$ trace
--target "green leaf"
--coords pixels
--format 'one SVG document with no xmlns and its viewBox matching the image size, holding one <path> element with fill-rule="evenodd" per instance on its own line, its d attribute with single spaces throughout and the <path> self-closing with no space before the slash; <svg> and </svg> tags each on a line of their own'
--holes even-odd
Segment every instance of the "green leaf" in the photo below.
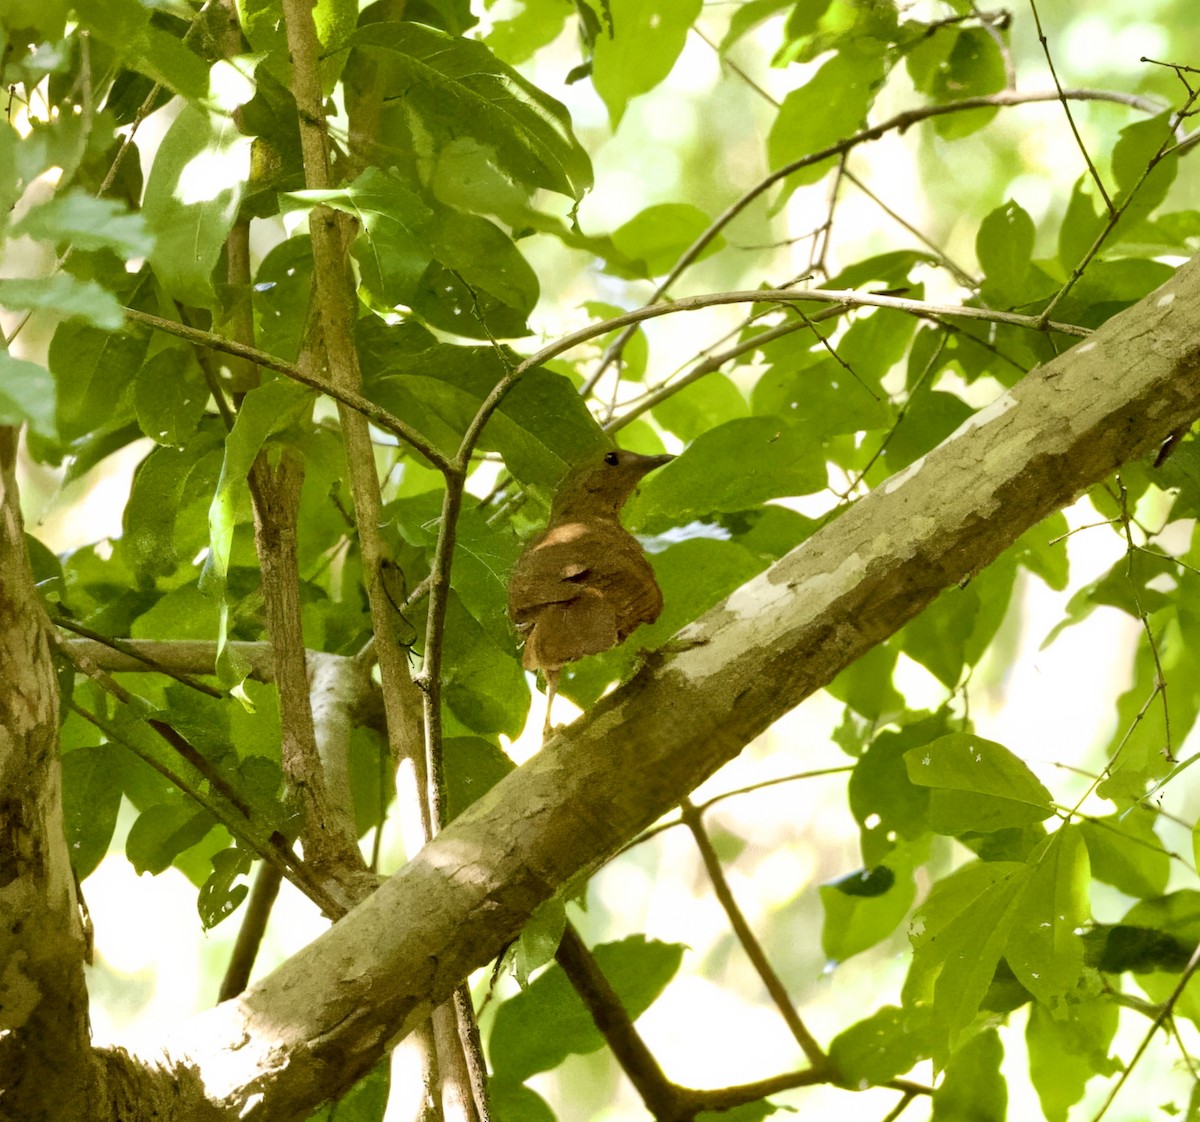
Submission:
<svg viewBox="0 0 1200 1122">
<path fill-rule="evenodd" d="M 985 277 L 984 298 L 990 302 L 1011 306 L 1025 303 L 1029 300 L 1028 278 L 1033 250 L 1035 231 L 1033 221 L 1025 210 L 1011 199 L 985 217 L 976 235 L 976 253 Z"/>
<path fill-rule="evenodd" d="M 589 1054 L 605 1044 L 589 1013 L 559 967 L 553 966 L 498 1009 L 487 1046 L 496 1080 L 519 1082 L 538 1072 L 554 1069 L 570 1054 Z M 636 1020 L 658 996 L 680 967 L 684 946 L 657 942 L 636 934 L 618 942 L 596 946 L 592 952 L 599 967 L 622 1002 L 631 1020 Z"/>
<path fill-rule="evenodd" d="M 312 289 L 312 261 L 311 240 L 306 236 L 298 235 L 281 242 L 265 256 L 255 275 L 254 304 L 259 345 L 268 353 L 293 361 L 298 357 L 307 323 L 307 315 Z"/>
<path fill-rule="evenodd" d="M 892 934 L 907 914 L 915 898 L 916 888 L 909 863 L 896 853 L 887 862 L 848 875 L 830 884 L 820 885 L 819 892 L 824 912 L 822 932 L 822 950 L 831 962 L 841 962 L 876 945 Z"/>
<path fill-rule="evenodd" d="M 436 328 L 473 338 L 512 338 L 529 334 L 527 319 L 537 303 L 539 292 L 538 278 L 510 238 L 486 218 L 444 208 L 439 211 L 433 238 L 436 257 L 420 279 L 410 306 Z"/>
<path fill-rule="evenodd" d="M 288 48 L 285 21 L 279 0 L 238 0 L 237 7 L 241 29 L 254 52 L 265 55 L 264 69 L 285 86 L 292 86 L 293 74 Z M 354 29 L 359 7 L 356 0 L 319 0 L 313 6 L 313 19 L 318 38 L 322 87 L 326 94 L 330 93 L 345 60 L 345 43 Z"/>
<path fill-rule="evenodd" d="M 1102 798 L 1133 801 L 1144 797 L 1148 785 L 1168 774 L 1174 765 L 1162 748 L 1168 744 L 1178 744 L 1196 722 L 1200 706 L 1200 616 L 1190 608 L 1200 594 L 1200 579 L 1188 569 L 1175 571 L 1178 588 L 1170 609 L 1162 611 L 1163 623 L 1155 628 L 1158 645 L 1157 660 L 1145 644 L 1140 644 L 1135 658 L 1133 683 L 1118 699 L 1114 732 L 1106 751 L 1111 762 L 1108 776 L 1097 789 Z M 1162 679 L 1173 685 L 1164 698 L 1170 714 L 1169 731 L 1165 723 L 1162 696 L 1146 710 L 1145 703 Z"/>
<path fill-rule="evenodd" d="M 1076 591 L 1066 605 L 1066 617 L 1052 629 L 1042 644 L 1044 649 L 1069 626 L 1082 622 L 1099 606 L 1115 607 L 1136 620 L 1144 613 L 1154 613 L 1173 604 L 1173 595 L 1162 590 L 1164 585 L 1172 586 L 1180 567 L 1174 558 L 1148 548 L 1116 561 L 1103 576 Z"/>
<path fill-rule="evenodd" d="M 1162 202 L 1175 178 L 1178 166 L 1178 153 L 1173 153 L 1159 160 L 1160 154 L 1175 143 L 1172 112 L 1164 112 L 1154 117 L 1134 122 L 1121 130 L 1120 138 L 1112 151 L 1112 170 L 1118 189 L 1113 203 L 1118 206 L 1129 203 L 1119 225 L 1119 231 L 1123 233 L 1149 214 Z M 1145 175 L 1153 162 L 1154 167 Z"/>
<path fill-rule="evenodd" d="M 94 871 L 107 851 L 113 835 L 122 794 L 120 775 L 121 758 L 126 752 L 109 743 L 76 748 L 63 754 L 62 761 L 63 821 L 73 869 L 81 881 Z"/>
<path fill-rule="evenodd" d="M 438 342 L 432 334 L 413 322 L 388 326 L 371 316 L 358 321 L 357 338 L 366 395 L 406 419 L 447 454 L 452 455 L 483 400 L 507 370 L 494 348 L 456 346 Z M 481 448 L 500 452 L 509 471 L 524 484 L 554 486 L 582 457 L 609 446 L 609 441 L 568 379 L 538 367 L 525 373 L 504 399 L 483 433 Z"/>
<path fill-rule="evenodd" d="M 860 309 L 854 316 L 848 329 L 837 342 L 836 353 L 851 371 L 841 376 L 841 382 L 859 398 L 864 396 L 864 386 L 877 393 L 884 377 L 906 359 L 916 327 L 916 318 L 890 309 Z M 909 287 L 910 294 L 919 297 L 922 289 Z"/>
<path fill-rule="evenodd" d="M 168 868 L 180 854 L 203 840 L 215 823 L 215 819 L 205 810 L 198 808 L 194 802 L 180 798 L 168 802 L 156 803 L 142 812 L 132 826 L 126 842 L 126 855 L 138 875 L 147 872 L 156 875 Z"/>
<path fill-rule="evenodd" d="M 991 985 L 1016 917 L 1016 904 L 1031 869 L 1026 864 L 1013 862 L 972 862 L 936 883 L 924 903 L 919 907 L 909 928 L 914 953 L 904 988 L 905 1008 L 931 1002 L 935 1060 L 943 1063 L 961 1033 L 970 1025 Z"/>
<path fill-rule="evenodd" d="M 1064 540 L 1069 531 L 1068 523 L 1062 512 L 1057 512 L 1026 532 L 1006 551 L 1019 565 L 1037 576 L 1051 589 L 1061 592 L 1067 588 L 1069 580 L 1069 562 Z"/>
<path fill-rule="evenodd" d="M 1158 896 L 1166 891 L 1170 873 L 1170 856 L 1153 829 L 1157 816 L 1144 807 L 1134 807 L 1125 812 L 1113 814 L 1103 818 L 1081 821 L 1079 828 L 1087 847 L 1092 874 L 1096 879 L 1112 885 L 1128 895 L 1144 898 Z"/>
<path fill-rule="evenodd" d="M 140 429 L 159 445 L 182 445 L 191 438 L 205 412 L 210 393 L 204 374 L 191 350 L 178 347 L 168 347 L 154 355 L 138 369 L 134 381 L 133 402 Z"/>
<path fill-rule="evenodd" d="M 932 1122 L 1005 1122 L 1007 1107 L 1007 1087 L 1001 1068 L 1004 1052 L 998 1032 L 990 1027 L 963 1044 L 951 1058 L 942 1081 L 935 1090 L 932 1099 Z"/>
<path fill-rule="evenodd" d="M 929 833 L 928 813 L 930 797 L 928 788 L 914 784 L 909 778 L 905 763 L 905 754 L 915 745 L 928 744 L 931 736 L 940 736 L 947 727 L 945 712 L 896 730 L 884 730 L 872 741 L 851 774 L 848 787 L 849 806 L 862 831 L 863 860 L 874 864 L 883 859 L 899 840 L 914 841 Z"/>
<path fill-rule="evenodd" d="M 189 103 L 170 126 L 158 149 L 146 185 L 142 212 L 156 240 L 148 259 L 168 292 L 185 306 L 213 307 L 217 301 L 211 277 L 237 213 L 249 171 L 251 138 L 241 135 L 231 117 L 210 113 Z"/>
<path fill-rule="evenodd" d="M 145 328 L 133 324 L 118 333 L 101 330 L 86 323 L 68 321 L 59 325 L 50 342 L 48 364 L 57 386 L 57 425 L 61 440 L 74 442 L 102 431 L 111 432 L 121 428 L 134 417 L 130 388 L 149 348 L 150 332 Z M 144 268 L 137 276 L 130 276 L 113 260 L 97 269 L 107 287 L 116 287 L 124 303 L 134 306 L 142 304 L 153 286 L 149 270 Z M 72 257 L 72 264 L 79 262 L 81 255 Z"/>
<path fill-rule="evenodd" d="M 816 153 L 854 134 L 865 125 L 868 112 L 886 73 L 886 60 L 880 43 L 866 39 L 854 49 L 847 48 L 822 65 L 813 77 L 786 96 L 771 127 L 767 144 L 769 165 L 775 169 Z M 780 208 L 796 187 L 817 182 L 834 166 L 836 158 L 832 156 L 791 173 L 775 207 Z"/>
<path fill-rule="evenodd" d="M 968 585 L 945 590 L 934 603 L 906 626 L 896 641 L 903 651 L 931 672 L 950 690 L 957 687 L 967 666 L 974 666 L 984 657 L 1004 618 L 1015 584 L 1015 566 L 1009 557 L 1002 557 Z"/>
<path fill-rule="evenodd" d="M 32 431 L 52 439 L 56 438 L 56 387 L 51 374 L 43 367 L 35 363 L 15 358 L 5 349 L 0 349 L 0 424 L 17 426 L 27 422 Z"/>
<path fill-rule="evenodd" d="M 1104 934 L 1103 956 L 1097 956 L 1095 947 L 1089 946 L 1088 962 L 1106 972 L 1135 970 L 1137 984 L 1152 1002 L 1174 1001 L 1174 1013 L 1200 1023 L 1200 983 L 1193 977 L 1178 996 L 1174 992 L 1200 938 L 1200 892 L 1186 888 L 1151 900 L 1138 901 L 1124 916 L 1120 924 L 1106 930 L 1097 926 L 1088 942 Z"/>
<path fill-rule="evenodd" d="M 965 587 L 952 587 L 941 593 L 931 606 L 905 627 L 897 641 L 904 652 L 927 669 L 948 689 L 955 690 L 967 665 L 966 645 L 971 635 L 976 616 L 982 608 L 982 599 L 972 584 Z"/>
<path fill-rule="evenodd" d="M 115 331 L 124 325 L 124 314 L 119 303 L 112 293 L 92 280 L 83 280 L 61 271 L 47 277 L 27 278 L 0 278 L 0 306 L 13 311 L 51 310 L 66 319 L 79 320 L 107 331 Z"/>
<path fill-rule="evenodd" d="M 682 50 L 689 30 L 701 12 L 702 0 L 608 0 L 605 6 L 611 18 L 611 34 L 600 34 L 595 41 L 592 74 L 595 89 L 608 108 L 611 130 L 617 129 L 630 100 L 654 88 L 668 76 Z"/>
<path fill-rule="evenodd" d="M 517 941 L 513 961 L 514 975 L 522 989 L 527 988 L 532 973 L 552 960 L 561 942 L 566 924 L 565 906 L 558 896 L 551 898 L 536 908 L 523 928 Z"/>
<path fill-rule="evenodd" d="M 618 251 L 641 264 L 646 278 L 668 273 L 683 253 L 711 224 L 708 215 L 690 203 L 664 203 L 647 207 L 617 229 L 612 235 L 612 240 Z M 697 260 L 701 260 L 715 252 L 725 243 L 719 237 L 712 240 Z"/>
<path fill-rule="evenodd" d="M 957 835 L 957 839 L 984 861 L 1029 861 L 1037 847 L 1042 845 L 1049 835 L 1045 827 L 1040 822 L 1029 826 L 1013 827 L 987 832 L 970 831 Z"/>
<path fill-rule="evenodd" d="M 946 104 L 966 98 L 994 93 L 1002 89 L 1006 81 L 1003 55 L 989 28 L 942 25 L 931 35 L 920 33 L 906 55 L 906 66 L 917 90 L 928 95 L 935 104 Z M 939 137 L 948 140 L 964 137 L 988 124 L 999 110 L 992 108 L 981 108 L 945 114 L 934 119 L 933 126 Z"/>
<path fill-rule="evenodd" d="M 1001 745 L 970 734 L 952 733 L 904 754 L 910 780 L 917 785 L 931 788 L 930 825 L 935 832 L 952 835 L 969 831 L 984 832 L 1028 825 L 1042 821 L 1053 814 L 1052 796 L 1023 761 Z"/>
<path fill-rule="evenodd" d="M 209 930 L 233 913 L 248 893 L 249 889 L 245 883 L 234 883 L 237 878 L 249 874 L 252 863 L 250 853 L 230 846 L 212 855 L 212 872 L 199 891 L 197 905 L 204 929 Z"/>
<path fill-rule="evenodd" d="M 974 412 L 958 395 L 931 389 L 927 383 L 913 394 L 903 421 L 891 430 L 882 457 L 890 474 L 894 473 L 911 464 L 957 430 Z"/>
<path fill-rule="evenodd" d="M 1135 903 L 1117 925 L 1097 925 L 1089 935 L 1087 951 L 1088 964 L 1108 973 L 1132 971 L 1144 976 L 1138 980 L 1144 984 L 1152 972 L 1178 974 L 1184 969 L 1192 951 L 1200 938 L 1200 891 L 1185 889 Z"/>
<path fill-rule="evenodd" d="M 1084 173 L 1075 183 L 1058 231 L 1058 260 L 1061 267 L 1068 271 L 1073 270 L 1082 260 L 1105 225 L 1105 217 L 1097 213 L 1093 199 L 1095 184 L 1090 174 Z"/>
<path fill-rule="evenodd" d="M 1004 955 L 1017 978 L 1040 1002 L 1049 1003 L 1075 989 L 1083 968 L 1082 929 L 1091 919 L 1088 897 L 1090 874 L 1087 849 L 1078 828 L 1065 824 L 1046 840 L 1031 859 L 1032 872 L 1016 905 L 1018 915 Z"/>
<path fill-rule="evenodd" d="M 557 1122 L 557 1117 L 542 1097 L 516 1080 L 500 1077 L 492 1077 L 488 1089 L 493 1122 Z"/>
<path fill-rule="evenodd" d="M 49 40 L 56 40 L 62 37 L 66 17 L 71 6 L 66 0 L 7 0 L 4 14 L 5 28 L 30 29 L 34 30 Z"/>
<path fill-rule="evenodd" d="M 347 69 L 348 105 L 354 113 L 357 99 L 382 97 L 381 135 L 392 137 L 395 150 L 413 152 L 426 171 L 451 146 L 461 146 L 466 138 L 488 151 L 497 168 L 530 191 L 540 187 L 578 199 L 592 185 L 591 161 L 572 133 L 567 109 L 494 56 L 482 42 L 458 38 L 414 22 L 369 24 L 359 28 L 350 39 L 354 51 Z"/>
<path fill-rule="evenodd" d="M 162 447 L 151 452 L 136 469 L 122 521 L 125 558 L 139 580 L 147 582 L 174 573 L 181 564 L 190 563 L 209 540 L 206 515 L 218 482 L 223 457 L 220 438 L 214 430 L 203 434 L 181 449 Z"/>
<path fill-rule="evenodd" d="M 11 234 L 15 236 L 23 234 L 58 245 L 65 243 L 82 250 L 110 249 L 126 256 L 145 256 L 153 248 L 153 240 L 141 215 L 131 211 L 119 200 L 96 197 L 78 189 L 71 189 L 31 209 L 12 227 Z"/>
<path fill-rule="evenodd" d="M 470 731 L 486 736 L 502 733 L 511 737 L 519 735 L 528 714 L 530 699 L 523 671 L 517 657 L 515 640 L 506 647 L 499 647 L 462 604 L 458 596 L 452 593 L 449 599 L 444 642 L 445 669 L 443 685 L 445 704 Z"/>
<path fill-rule="evenodd" d="M 785 42 L 773 60 L 773 65 L 781 66 L 796 62 L 809 62 L 829 51 L 852 47 L 867 39 L 876 39 L 889 46 L 895 39 L 898 28 L 898 14 L 893 0 L 876 3 L 863 4 L 855 0 L 802 0 L 792 8 L 785 29 Z"/>
<path fill-rule="evenodd" d="M 829 444 L 835 436 L 892 427 L 895 422 L 893 411 L 879 385 L 858 370 L 852 375 L 822 347 L 814 348 L 806 332 L 796 334 L 767 345 L 762 351 L 771 366 L 758 380 L 750 394 L 753 413 L 786 417 L 816 449 Z"/>
<path fill-rule="evenodd" d="M 795 427 L 778 417 L 750 417 L 731 420 L 699 436 L 676 460 L 649 476 L 628 506 L 628 523 L 654 527 L 721 512 L 735 512 L 750 509 L 775 498 L 811 494 L 824 488 L 828 479 L 822 452 Z"/>
<path fill-rule="evenodd" d="M 889 645 L 882 644 L 874 647 L 839 674 L 826 688 L 827 692 L 862 716 L 877 719 L 904 709 L 904 698 L 894 685 L 893 677 L 897 663 L 897 651 Z M 902 762 L 899 769 L 903 772 Z"/>
<path fill-rule="evenodd" d="M 337 1100 L 325 1103 L 308 1117 L 308 1122 L 384 1122 L 391 1090 L 391 1064 L 387 1058 L 378 1063 Z"/>
<path fill-rule="evenodd" d="M 212 598 L 201 591 L 195 582 L 167 593 L 156 600 L 150 608 L 139 613 L 134 623 L 127 628 L 132 638 L 213 640 L 219 637 L 218 610 Z"/>
<path fill-rule="evenodd" d="M 496 21 L 484 39 L 488 46 L 499 58 L 512 65 L 518 65 L 529 60 L 536 51 L 554 41 L 562 31 L 571 8 L 559 0 L 524 0 L 521 11 L 512 18 Z"/>
<path fill-rule="evenodd" d="M 371 166 L 344 188 L 324 191 L 308 190 L 294 192 L 289 196 L 304 202 L 318 202 L 356 216 L 361 231 L 352 248 L 352 255 L 359 264 L 362 286 L 376 303 L 388 307 L 413 305 L 421 279 L 433 258 L 433 211 L 395 176 Z"/>
<path fill-rule="evenodd" d="M 452 572 L 452 585 L 468 609 L 498 645 L 507 646 L 512 643 L 514 634 L 507 615 L 507 587 L 508 577 L 521 551 L 521 545 L 510 528 L 490 525 L 483 512 L 478 510 L 464 510 L 459 518 Z M 431 524 L 429 546 L 433 545 L 432 533 L 437 529 Z"/>
<path fill-rule="evenodd" d="M 1099 326 L 1118 312 L 1135 303 L 1165 283 L 1174 275 L 1175 267 L 1170 263 L 1145 259 L 1093 260 L 1077 284 L 1060 305 L 1061 313 L 1084 326 Z"/>
<path fill-rule="evenodd" d="M 723 55 L 740 39 L 753 29 L 783 10 L 794 5 L 795 0 L 745 0 L 733 10 L 728 29 L 718 48 Z"/>
<path fill-rule="evenodd" d="M 106 44 L 114 50 L 125 64 L 183 97 L 195 100 L 205 97 L 208 92 L 208 65 L 175 36 L 163 30 L 150 20 L 145 6 L 135 0 L 77 0 L 74 6 L 81 20 Z"/>
<path fill-rule="evenodd" d="M 653 415 L 657 424 L 686 442 L 691 442 L 710 429 L 727 420 L 747 416 L 748 407 L 745 397 L 729 378 L 720 373 L 713 372 L 694 382 L 664 400 L 654 408 Z"/>
<path fill-rule="evenodd" d="M 238 500 L 249 493 L 246 481 L 254 461 L 265 442 L 297 421 L 311 408 L 314 395 L 310 389 L 282 378 L 258 386 L 245 396 L 234 425 L 227 438 L 219 482 L 209 510 L 210 551 L 205 563 L 202 585 L 208 590 L 224 589 L 227 574 Z"/>
<path fill-rule="evenodd" d="M 884 1084 L 902 1075 L 931 1054 L 931 1041 L 928 1036 L 929 1011 L 925 1008 L 906 1009 L 885 1005 L 863 1020 L 842 1031 L 830 1045 L 829 1054 L 845 1085 L 857 1089 Z"/>
<path fill-rule="evenodd" d="M 1037 1092 L 1047 1122 L 1067 1122 L 1069 1108 L 1082 1098 L 1088 1081 L 1095 1075 L 1110 1076 L 1120 1070 L 1120 1062 L 1109 1053 L 1118 1025 L 1118 1008 L 1115 1002 L 1102 998 L 1091 998 L 1059 1005 L 1052 1013 L 1046 1006 L 1034 1003 L 1025 1029 L 1030 1078 Z"/>
<path fill-rule="evenodd" d="M 494 743 L 479 737 L 450 737 L 445 740 L 443 751 L 446 788 L 446 821 L 451 821 L 515 768 L 514 764 Z"/>
</svg>

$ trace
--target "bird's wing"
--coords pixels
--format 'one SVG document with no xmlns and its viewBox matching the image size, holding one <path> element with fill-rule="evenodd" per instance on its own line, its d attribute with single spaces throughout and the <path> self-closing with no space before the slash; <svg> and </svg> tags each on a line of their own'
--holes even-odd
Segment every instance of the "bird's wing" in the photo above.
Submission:
<svg viewBox="0 0 1200 1122">
<path fill-rule="evenodd" d="M 542 605 L 527 624 L 523 663 L 527 670 L 554 669 L 588 655 L 605 651 L 616 645 L 620 637 L 613 604 L 604 598 L 584 591 L 578 598 L 569 602 Z"/>
<path fill-rule="evenodd" d="M 574 556 L 575 552 L 562 544 L 549 543 L 541 546 L 535 543 L 519 559 L 509 579 L 509 609 L 512 620 L 519 625 L 540 609 L 551 604 L 566 604 L 583 596 L 583 585 L 589 575 L 589 567 Z"/>
</svg>

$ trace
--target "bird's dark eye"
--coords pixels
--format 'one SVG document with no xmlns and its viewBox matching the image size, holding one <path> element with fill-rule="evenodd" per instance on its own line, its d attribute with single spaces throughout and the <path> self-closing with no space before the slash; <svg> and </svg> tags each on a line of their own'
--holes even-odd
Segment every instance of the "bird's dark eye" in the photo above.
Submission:
<svg viewBox="0 0 1200 1122">
<path fill-rule="evenodd" d="M 619 462 L 619 458 L 618 453 L 614 451 L 607 452 L 604 457 L 604 462 L 611 466 L 616 466 Z"/>
</svg>

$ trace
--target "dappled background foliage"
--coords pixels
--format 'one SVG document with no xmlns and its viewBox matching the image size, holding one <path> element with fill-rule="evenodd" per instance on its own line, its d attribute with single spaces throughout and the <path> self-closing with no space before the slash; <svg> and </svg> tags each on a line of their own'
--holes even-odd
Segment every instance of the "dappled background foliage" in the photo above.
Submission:
<svg viewBox="0 0 1200 1122">
<path fill-rule="evenodd" d="M 331 145 L 329 187 L 311 187 L 282 12 L 276 0 L 220 5 L 128 0 L 11 0 L 0 15 L 8 124 L 0 129 L 0 220 L 6 244 L 0 422 L 25 425 L 29 490 L 64 491 L 29 547 L 47 609 L 67 634 L 220 645 L 208 694 L 166 675 L 116 675 L 118 686 L 62 663 L 65 825 L 83 887 L 108 853 L 142 873 L 183 872 L 212 938 L 236 925 L 259 840 L 297 827 L 279 767 L 280 710 L 274 686 L 255 679 L 237 643 L 267 638 L 247 474 L 260 452 L 303 462 L 297 543 L 305 646 L 349 657 L 372 639 L 359 539 L 337 412 L 323 388 L 308 213 L 320 203 L 353 219 L 354 335 L 382 490 L 387 589 L 413 669 L 437 652 L 448 816 L 454 816 L 524 757 L 532 693 L 505 610 L 506 575 L 570 465 L 610 443 L 680 458 L 645 480 L 625 519 L 649 549 L 667 607 L 625 646 L 567 668 L 560 691 L 585 709 L 651 650 L 893 474 L 911 465 L 1033 368 L 1163 283 L 1200 240 L 1200 197 L 1187 172 L 1200 33 L 1186 3 L 1080 4 L 1038 12 L 1064 95 L 1057 98 L 1031 7 L 983 11 L 967 0 L 900 6 L 888 0 L 525 0 L 524 4 L 319 0 L 320 76 Z M 1193 986 L 1197 923 L 1191 731 L 1199 709 L 1195 441 L 1183 434 L 1161 463 L 1131 465 L 1066 516 L 1055 515 L 841 676 L 817 704 L 704 790 L 707 803 L 535 917 L 504 977 L 476 980 L 499 1119 L 639 1118 L 593 1023 L 552 959 L 569 907 L 632 1017 L 663 996 L 650 1039 L 698 1061 L 677 1077 L 702 1084 L 711 1053 L 737 1055 L 717 1077 L 744 1082 L 804 1067 L 794 1005 L 833 1064 L 835 1087 L 781 1091 L 722 1115 L 745 1122 L 787 1106 L 914 1112 L 992 1118 L 1039 1108 L 1051 1122 L 1097 1113 L 1150 1027 L 1156 1112 L 1196 1114 Z M 1018 649 L 1023 603 L 1033 585 L 1064 594 L 1028 626 L 1048 641 L 1113 609 L 1136 623 L 1105 653 L 1118 690 L 1090 686 L 1095 721 L 1073 741 L 1001 744 L 980 734 Z M 364 719 L 350 761 L 358 829 L 387 872 L 403 859 L 385 737 Z M 118 525 L 94 542 L 68 536 L 70 503 L 117 462 L 133 473 Z M 557 339 L 643 304 L 741 290 L 742 301 Z M 201 798 L 213 772 L 252 810 L 252 837 L 233 832 L 218 800 Z M 445 466 L 466 455 L 466 501 L 447 523 Z M 454 550 L 441 611 L 426 614 L 431 572 Z M 750 294 L 792 286 L 843 294 L 798 304 Z M 202 757 L 203 771 L 173 751 L 153 722 L 169 725 Z M 352 1116 L 380 1117 L 383 1075 L 376 1074 Z M 761 986 L 785 1012 L 746 1014 Z M 1111 1116 L 1150 1116 L 1132 1089 Z M 485 427 L 473 429 L 496 386 L 510 383 Z M 715 880 L 722 923 L 701 916 Z M 1068 560 L 1098 538 L 1078 578 Z M 753 922 L 738 922 L 731 883 Z M 221 338 L 258 348 L 230 356 Z"/>
</svg>

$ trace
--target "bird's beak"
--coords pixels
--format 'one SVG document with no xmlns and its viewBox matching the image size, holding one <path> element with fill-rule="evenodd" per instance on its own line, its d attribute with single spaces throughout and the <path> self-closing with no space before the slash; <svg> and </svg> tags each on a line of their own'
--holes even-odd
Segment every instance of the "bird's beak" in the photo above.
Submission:
<svg viewBox="0 0 1200 1122">
<path fill-rule="evenodd" d="M 674 460 L 676 456 L 669 454 L 664 454 L 660 455 L 639 455 L 637 463 L 643 474 L 647 473 Z"/>
</svg>

